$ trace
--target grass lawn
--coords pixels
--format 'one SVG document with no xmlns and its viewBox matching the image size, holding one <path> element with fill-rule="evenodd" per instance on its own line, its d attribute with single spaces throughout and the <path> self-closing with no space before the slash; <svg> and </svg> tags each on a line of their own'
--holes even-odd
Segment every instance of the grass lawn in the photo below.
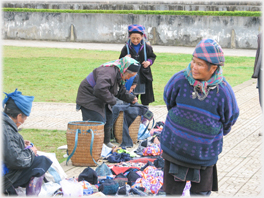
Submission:
<svg viewBox="0 0 264 198">
<path fill-rule="evenodd" d="M 117 59 L 121 52 L 78 49 L 39 48 L 27 47 L 21 47 L 3 46 L 3 91 L 8 93 L 14 91 L 16 87 L 25 95 L 31 95 L 35 96 L 34 102 L 59 102 L 74 103 L 76 98 L 78 87 L 81 81 L 95 68 L 106 62 Z M 164 105 L 163 98 L 164 87 L 173 74 L 187 67 L 192 57 L 191 55 L 182 54 L 156 53 L 157 57 L 155 62 L 151 67 L 154 79 L 153 83 L 155 100 L 151 105 Z M 255 57 L 226 57 L 226 63 L 223 69 L 224 75 L 230 84 L 234 86 L 251 79 Z"/>
<path fill-rule="evenodd" d="M 78 87 L 81 81 L 95 68 L 106 62 L 119 58 L 119 52 L 111 51 L 99 51 L 79 49 L 38 48 L 26 47 L 19 47 L 3 46 L 3 91 L 8 93 L 12 92 L 17 88 L 25 95 L 30 95 L 35 96 L 34 102 L 59 102 L 74 103 L 75 101 Z M 156 53 L 157 58 L 153 66 L 151 66 L 154 79 L 153 84 L 154 88 L 155 102 L 150 105 L 164 105 L 163 98 L 164 87 L 173 74 L 187 67 L 192 57 L 191 55 L 181 54 Z M 56 153 L 57 158 L 60 162 L 64 161 L 63 155 L 65 151 L 57 150 L 58 147 L 66 144 L 66 131 L 52 130 L 22 129 L 20 132 L 25 139 L 33 142 L 40 151 Z M 224 75 L 232 87 L 251 79 L 255 57 L 226 57 L 226 63 L 223 69 Z M 2 93 L 2 98 L 5 96 Z"/>
<path fill-rule="evenodd" d="M 67 153 L 66 152 L 65 150 L 58 150 L 57 148 L 60 146 L 65 145 L 67 144 L 66 139 L 66 131 L 58 130 L 53 130 L 33 129 L 22 129 L 22 130 L 18 132 L 23 136 L 24 140 L 28 140 L 32 142 L 36 147 L 39 151 L 41 151 L 49 153 L 55 153 L 56 157 L 59 162 L 60 163 L 67 159 L 68 158 L 63 158 L 63 155 Z"/>
</svg>

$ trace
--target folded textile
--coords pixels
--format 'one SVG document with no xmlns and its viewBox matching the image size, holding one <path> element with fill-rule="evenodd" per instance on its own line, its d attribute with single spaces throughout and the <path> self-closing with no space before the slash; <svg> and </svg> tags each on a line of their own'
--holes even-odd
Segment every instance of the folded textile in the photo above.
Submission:
<svg viewBox="0 0 264 198">
<path fill-rule="evenodd" d="M 107 160 L 111 163 L 117 163 L 125 161 L 128 161 L 132 159 L 129 154 L 125 153 L 123 153 L 119 154 L 114 152 L 112 155 L 107 158 Z"/>
<path fill-rule="evenodd" d="M 112 172 L 117 175 L 121 173 L 125 173 L 128 169 L 133 168 L 139 169 L 139 167 L 136 167 L 132 166 L 130 167 L 114 167 L 110 170 L 114 171 Z"/>
<path fill-rule="evenodd" d="M 112 176 L 112 173 L 109 167 L 104 163 L 102 163 L 102 164 L 98 166 L 95 170 L 95 173 L 96 171 L 98 177 L 103 176 Z"/>
<path fill-rule="evenodd" d="M 115 195 L 119 187 L 119 184 L 115 181 L 111 179 L 107 179 L 99 186 L 98 190 L 106 195 Z"/>
<path fill-rule="evenodd" d="M 170 162 L 170 164 L 169 173 L 174 176 L 174 180 L 177 181 L 190 181 L 198 183 L 200 183 L 200 171 L 199 169 L 195 169 L 182 166 L 175 164 Z"/>
<path fill-rule="evenodd" d="M 125 186 L 128 181 L 128 178 L 122 173 L 118 174 L 114 179 L 117 183 L 118 181 L 119 187 L 120 187 L 124 186 L 124 184 Z"/>
<path fill-rule="evenodd" d="M 90 183 L 91 184 L 97 184 L 98 182 L 98 178 L 97 174 L 92 168 L 88 167 L 86 168 L 82 171 L 78 177 L 78 181 L 80 181 L 84 180 Z"/>
</svg>

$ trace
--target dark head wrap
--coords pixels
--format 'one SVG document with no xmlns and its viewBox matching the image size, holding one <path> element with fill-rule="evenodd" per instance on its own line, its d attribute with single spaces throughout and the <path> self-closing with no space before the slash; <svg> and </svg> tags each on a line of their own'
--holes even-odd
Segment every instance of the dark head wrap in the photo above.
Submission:
<svg viewBox="0 0 264 198">
<path fill-rule="evenodd" d="M 126 69 L 131 71 L 134 72 L 138 72 L 140 68 L 140 65 L 137 63 L 131 63 L 133 64 L 129 64 L 131 65 Z"/>
<path fill-rule="evenodd" d="M 10 93 L 9 94 L 4 92 L 6 95 L 2 103 L 3 109 L 9 98 L 12 98 L 18 108 L 27 116 L 29 116 L 31 111 L 32 105 L 33 99 L 34 101 L 34 96 L 26 96 L 22 95 L 22 93 L 16 89 L 14 92 Z"/>
<path fill-rule="evenodd" d="M 224 54 L 221 47 L 215 40 L 211 39 L 202 39 L 197 45 L 193 53 L 193 56 L 213 64 L 216 65 L 223 66 L 225 61 Z"/>
</svg>

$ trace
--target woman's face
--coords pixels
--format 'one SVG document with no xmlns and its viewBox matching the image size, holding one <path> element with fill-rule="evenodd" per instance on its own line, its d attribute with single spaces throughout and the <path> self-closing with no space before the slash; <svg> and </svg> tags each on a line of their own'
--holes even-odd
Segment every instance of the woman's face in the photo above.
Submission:
<svg viewBox="0 0 264 198">
<path fill-rule="evenodd" d="M 210 69 L 208 71 L 208 66 L 206 62 L 203 60 L 196 57 L 193 57 L 192 61 L 191 62 L 191 69 L 192 75 L 195 80 L 206 81 L 208 81 L 211 77 L 217 68 L 217 66 L 216 65 L 212 65 Z"/>
<path fill-rule="evenodd" d="M 27 118 L 27 116 L 23 116 L 22 114 L 18 114 L 16 122 L 17 127 L 18 127 L 24 123 Z"/>
<path fill-rule="evenodd" d="M 138 45 L 141 41 L 143 39 L 143 35 L 142 35 L 138 33 L 133 33 L 130 35 L 130 39 L 131 41 L 134 45 Z"/>
<path fill-rule="evenodd" d="M 122 77 L 122 81 L 123 79 L 124 81 L 129 79 L 137 74 L 137 72 L 136 72 L 131 73 L 125 72 Z"/>
</svg>

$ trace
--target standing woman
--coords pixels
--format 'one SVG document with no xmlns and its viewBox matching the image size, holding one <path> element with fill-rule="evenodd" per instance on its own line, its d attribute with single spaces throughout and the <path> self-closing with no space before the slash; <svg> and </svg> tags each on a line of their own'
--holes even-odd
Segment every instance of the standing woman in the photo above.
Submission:
<svg viewBox="0 0 264 198">
<path fill-rule="evenodd" d="M 145 42 L 144 38 L 146 38 L 145 32 L 145 28 L 143 26 L 134 24 L 129 26 L 128 27 L 129 39 L 125 46 L 122 48 L 121 53 L 119 58 L 125 57 L 131 57 L 138 61 L 141 65 L 141 67 L 138 73 L 139 77 L 139 80 L 136 88 L 133 92 L 138 95 L 139 94 L 141 95 L 140 99 L 142 104 L 148 106 L 150 102 L 151 103 L 154 102 L 154 95 L 152 82 L 153 80 L 152 74 L 150 66 L 155 62 L 156 56 L 153 51 L 152 47 Z"/>
<path fill-rule="evenodd" d="M 218 155 L 222 152 L 223 140 L 223 136 L 228 134 L 235 123 L 239 115 L 239 110 L 233 90 L 222 74 L 222 67 L 225 61 L 223 52 L 220 46 L 215 40 L 209 39 L 204 39 L 199 42 L 194 51 L 192 60 L 186 69 L 175 74 L 169 81 L 164 89 L 164 100 L 167 106 L 168 112 L 164 127 L 161 136 L 161 147 L 163 151 L 162 157 L 165 159 L 164 172 L 164 180 L 163 189 L 169 195 L 181 195 L 187 181 L 191 181 L 190 195 L 210 195 L 212 191 L 217 191 L 218 187 L 216 163 L 218 159 Z"/>
<path fill-rule="evenodd" d="M 105 123 L 104 130 L 104 143 L 109 147 L 113 147 L 114 145 L 110 143 L 110 139 L 112 127 L 112 113 L 111 106 L 116 104 L 116 97 L 119 99 L 129 103 L 133 103 L 133 104 L 137 102 L 137 97 L 129 93 L 126 89 L 124 85 L 126 80 L 136 75 L 138 71 L 140 66 L 138 62 L 130 57 L 125 57 L 114 61 L 108 62 L 93 70 L 81 83 L 78 90 L 76 102 L 77 104 L 77 109 L 81 109 L 82 113 L 83 121 L 91 120 L 92 121 L 100 121 Z"/>
</svg>

